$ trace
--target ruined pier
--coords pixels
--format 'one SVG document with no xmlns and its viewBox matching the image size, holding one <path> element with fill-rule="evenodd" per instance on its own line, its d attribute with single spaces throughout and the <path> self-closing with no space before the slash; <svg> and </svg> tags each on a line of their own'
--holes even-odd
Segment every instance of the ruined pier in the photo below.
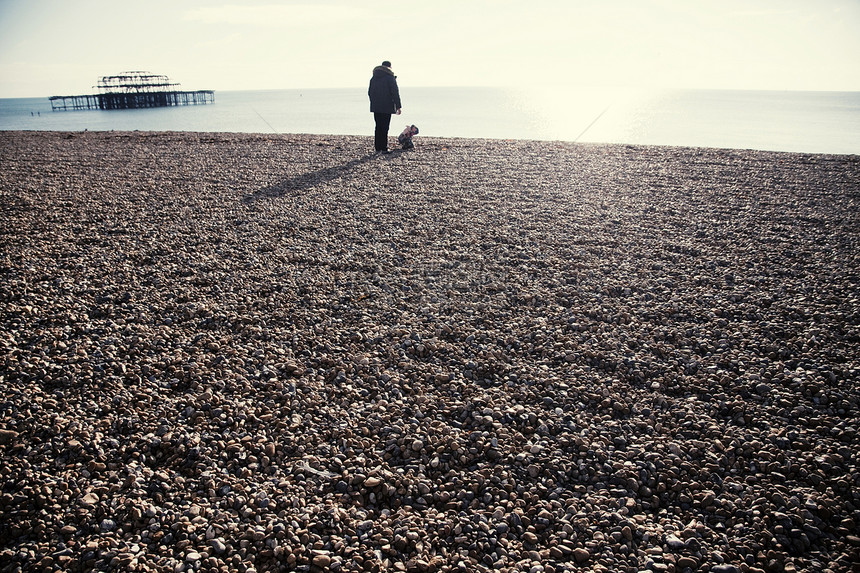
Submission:
<svg viewBox="0 0 860 573">
<path fill-rule="evenodd" d="M 167 76 L 138 71 L 133 71 L 114 76 L 103 76 L 96 86 L 100 93 L 84 95 L 60 96 L 49 97 L 53 111 L 80 110 L 105 110 L 130 109 L 207 104 L 214 103 L 214 90 L 179 91 L 179 84 L 171 81 Z"/>
</svg>

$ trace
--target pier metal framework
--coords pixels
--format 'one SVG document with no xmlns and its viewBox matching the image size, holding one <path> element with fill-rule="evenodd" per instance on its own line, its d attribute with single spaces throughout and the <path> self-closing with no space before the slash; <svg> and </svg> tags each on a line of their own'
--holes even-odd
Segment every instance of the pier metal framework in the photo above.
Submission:
<svg viewBox="0 0 860 573">
<path fill-rule="evenodd" d="M 175 91 L 179 87 L 179 83 L 171 82 L 167 76 L 155 74 L 143 71 L 131 71 L 112 76 L 105 76 L 101 77 L 96 87 L 103 93 L 107 94 L 120 93 L 130 93 Z"/>
<path fill-rule="evenodd" d="M 95 87 L 102 93 L 86 95 L 64 96 L 53 96 L 49 98 L 54 111 L 98 109 L 102 110 L 129 109 L 205 104 L 214 103 L 214 90 L 178 91 L 179 83 L 170 81 L 167 76 L 140 71 L 132 71 L 113 76 L 103 76 Z"/>
</svg>

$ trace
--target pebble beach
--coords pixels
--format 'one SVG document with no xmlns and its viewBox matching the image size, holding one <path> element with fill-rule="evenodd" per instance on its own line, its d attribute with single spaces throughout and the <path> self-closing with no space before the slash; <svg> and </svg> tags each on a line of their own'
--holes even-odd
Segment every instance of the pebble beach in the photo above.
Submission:
<svg viewBox="0 0 860 573">
<path fill-rule="evenodd" d="M 475 572 L 836 573 L 860 569 L 860 156 L 688 148 L 415 137 L 416 149 L 375 156 L 371 137 L 150 132 L 0 132 L 0 572 L 38 571 L 265 572 Z"/>
</svg>

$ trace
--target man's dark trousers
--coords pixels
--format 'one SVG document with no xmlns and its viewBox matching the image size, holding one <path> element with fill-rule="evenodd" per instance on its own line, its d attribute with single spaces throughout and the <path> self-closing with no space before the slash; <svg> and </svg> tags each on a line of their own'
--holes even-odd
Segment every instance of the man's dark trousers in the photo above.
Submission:
<svg viewBox="0 0 860 573">
<path fill-rule="evenodd" d="M 387 150 L 388 144 L 388 133 L 392 114 L 388 113 L 374 113 L 374 117 L 376 126 L 375 133 L 375 151 L 383 151 Z"/>
</svg>

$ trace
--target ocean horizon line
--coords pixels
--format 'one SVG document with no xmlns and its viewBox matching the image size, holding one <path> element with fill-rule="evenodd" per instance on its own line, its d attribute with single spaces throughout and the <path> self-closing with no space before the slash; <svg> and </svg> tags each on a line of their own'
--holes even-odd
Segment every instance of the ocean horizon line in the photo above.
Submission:
<svg viewBox="0 0 860 573">
<path fill-rule="evenodd" d="M 392 118 L 392 138 L 403 128 L 401 122 L 418 125 L 422 136 L 634 144 L 842 154 L 860 154 L 860 92 L 832 92 L 670 88 L 665 89 L 592 87 L 568 88 L 533 86 L 412 87 L 402 84 L 403 114 Z M 274 88 L 268 89 L 216 90 L 213 104 L 118 110 L 76 110 L 54 111 L 48 98 L 0 98 L 0 130 L 67 131 L 174 131 L 367 135 L 374 131 L 365 88 Z"/>
<path fill-rule="evenodd" d="M 406 92 L 411 89 L 479 89 L 525 91 L 554 90 L 575 90 L 621 92 L 670 92 L 675 91 L 698 92 L 732 92 L 777 93 L 844 94 L 860 93 L 860 89 L 856 90 L 837 89 L 755 88 L 707 87 L 664 86 L 588 85 L 558 84 L 541 84 L 527 87 L 515 85 L 490 85 L 474 84 L 452 85 L 416 85 L 402 84 L 400 90 Z M 203 90 L 226 93 L 296 91 L 327 91 L 366 90 L 366 86 L 305 87 L 295 86 L 289 87 L 255 88 L 211 88 L 205 87 L 184 89 L 179 91 L 194 91 Z M 56 96 L 78 96 L 96 93 L 94 85 L 90 91 L 59 91 L 46 95 L 0 95 L 0 100 L 19 100 L 48 98 Z"/>
</svg>

